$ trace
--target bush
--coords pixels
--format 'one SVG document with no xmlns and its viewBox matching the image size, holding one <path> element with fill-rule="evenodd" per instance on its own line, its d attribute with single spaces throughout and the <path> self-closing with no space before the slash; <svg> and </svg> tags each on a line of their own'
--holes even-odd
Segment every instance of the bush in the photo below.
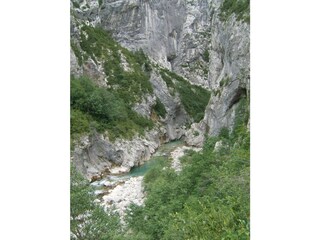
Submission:
<svg viewBox="0 0 320 240">
<path fill-rule="evenodd" d="M 154 109 L 158 116 L 162 116 L 160 117 L 164 118 L 167 112 L 166 111 L 165 107 L 162 103 L 159 98 L 156 98 L 156 103 L 154 107 Z"/>
<path fill-rule="evenodd" d="M 71 135 L 84 133 L 88 133 L 90 129 L 90 123 L 92 120 L 92 118 L 88 115 L 84 113 L 79 110 L 71 109 L 71 123 L 70 121 L 71 129 Z"/>
<path fill-rule="evenodd" d="M 182 77 L 176 74 L 165 69 L 161 69 L 160 73 L 162 78 L 166 82 L 167 86 L 173 87 L 179 94 L 182 103 L 184 107 L 188 114 L 192 117 L 195 122 L 199 122 L 204 116 L 205 109 L 209 101 L 210 97 L 210 92 L 202 87 L 190 84 L 189 82 Z"/>
<path fill-rule="evenodd" d="M 70 210 L 71 218 L 70 223 L 71 239 L 114 239 L 120 235 L 121 231 L 120 223 L 120 219 L 118 215 L 110 212 L 106 213 L 101 207 L 93 203 L 94 198 L 93 191 L 89 184 L 75 169 L 71 164 L 70 199 Z"/>
<path fill-rule="evenodd" d="M 125 102 L 119 94 L 108 89 L 95 86 L 91 80 L 85 77 L 78 78 L 71 77 L 71 134 L 72 138 L 90 131 L 90 127 L 93 127 L 100 132 L 108 130 L 111 140 L 112 140 L 118 137 L 131 138 L 137 133 L 143 135 L 145 129 L 151 129 L 154 125 L 152 121 L 143 117 L 132 110 Z"/>
<path fill-rule="evenodd" d="M 205 62 L 209 62 L 210 58 L 208 57 L 210 57 L 208 49 L 207 48 L 204 52 L 202 57 Z"/>
<path fill-rule="evenodd" d="M 250 22 L 250 0 L 224 0 L 220 8 L 220 12 L 219 16 L 221 21 L 226 21 L 233 13 L 235 14 L 238 21 L 244 21 L 248 23 Z"/>
</svg>

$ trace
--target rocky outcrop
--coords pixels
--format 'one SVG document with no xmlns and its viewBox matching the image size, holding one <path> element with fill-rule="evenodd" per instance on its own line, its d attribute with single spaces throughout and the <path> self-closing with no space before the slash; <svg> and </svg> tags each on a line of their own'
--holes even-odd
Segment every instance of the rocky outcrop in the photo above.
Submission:
<svg viewBox="0 0 320 240">
<path fill-rule="evenodd" d="M 107 136 L 95 132 L 88 136 L 83 137 L 75 147 L 72 156 L 72 160 L 77 170 L 80 172 L 90 180 L 94 180 L 101 177 L 101 174 L 105 172 L 110 172 L 114 174 L 126 172 L 129 172 L 132 167 L 140 165 L 147 161 L 163 141 L 169 141 L 166 137 L 166 131 L 163 127 L 146 132 L 144 137 L 135 136 L 132 140 L 118 139 L 113 142 L 110 141 Z"/>
<path fill-rule="evenodd" d="M 185 141 L 188 145 L 198 147 L 202 147 L 203 143 L 205 140 L 205 135 L 207 131 L 208 128 L 205 122 L 204 121 L 200 121 L 200 123 L 194 123 L 190 126 L 192 127 L 186 131 L 185 136 Z"/>
<path fill-rule="evenodd" d="M 155 95 L 157 96 L 165 107 L 167 113 L 165 119 L 162 119 L 163 124 L 166 126 L 166 133 L 168 140 L 172 140 L 179 139 L 184 135 L 185 131 L 185 125 L 189 122 L 189 118 L 181 102 L 181 101 L 177 95 L 171 95 L 170 90 L 163 79 L 161 77 L 158 72 L 154 71 L 151 76 L 150 81 L 153 87 Z"/>
<path fill-rule="evenodd" d="M 152 113 L 152 108 L 156 103 L 156 99 L 154 95 L 146 94 L 148 95 L 145 95 L 141 102 L 135 104 L 134 108 L 132 109 L 141 115 L 147 118 L 150 118 Z"/>
<path fill-rule="evenodd" d="M 126 211 L 130 204 L 135 204 L 139 206 L 143 205 L 144 199 L 144 195 L 142 183 L 143 178 L 144 177 L 141 176 L 137 177 L 133 177 L 127 180 L 122 184 L 117 185 L 117 186 L 110 191 L 107 195 L 103 196 L 103 202 L 100 204 L 103 206 L 110 209 L 115 208 L 115 211 L 119 213 L 121 220 L 122 218 L 122 221 Z"/>
<path fill-rule="evenodd" d="M 77 58 L 75 55 L 75 54 L 72 48 L 70 48 L 70 73 L 75 76 L 77 77 L 81 77 L 79 76 L 83 75 L 83 71 L 81 66 L 79 66 Z"/>
<path fill-rule="evenodd" d="M 210 57 L 209 66 L 209 82 L 212 92 L 210 100 L 205 112 L 205 117 L 200 123 L 194 124 L 190 130 L 186 133 L 186 140 L 189 145 L 200 146 L 203 144 L 203 136 L 205 132 L 210 136 L 219 134 L 221 128 L 225 127 L 231 129 L 234 124 L 238 102 L 243 97 L 249 97 L 250 93 L 250 53 L 249 24 L 245 22 L 237 20 L 234 14 L 227 21 L 221 21 L 219 17 L 219 13 L 218 9 L 222 1 L 220 0 L 213 1 L 211 31 L 211 47 L 209 53 Z M 195 132 L 199 132 L 199 137 L 194 138 Z"/>
</svg>

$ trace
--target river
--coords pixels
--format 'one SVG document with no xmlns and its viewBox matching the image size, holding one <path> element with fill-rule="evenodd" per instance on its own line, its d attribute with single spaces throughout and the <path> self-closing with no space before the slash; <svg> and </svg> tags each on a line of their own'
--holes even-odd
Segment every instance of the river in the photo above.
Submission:
<svg viewBox="0 0 320 240">
<path fill-rule="evenodd" d="M 133 167 L 129 173 L 113 175 L 111 174 L 100 180 L 96 181 L 91 184 L 94 187 L 97 198 L 95 201 L 100 204 L 106 208 L 109 208 L 110 206 L 115 207 L 116 211 L 123 217 L 128 206 L 132 203 L 139 205 L 142 205 L 145 197 L 142 184 L 143 178 L 146 172 L 156 164 L 159 159 L 163 159 L 171 162 L 173 168 L 179 157 L 183 156 L 183 151 L 190 148 L 185 146 L 185 142 L 179 140 L 164 144 L 158 148 L 155 154 L 146 162 L 140 166 Z"/>
</svg>

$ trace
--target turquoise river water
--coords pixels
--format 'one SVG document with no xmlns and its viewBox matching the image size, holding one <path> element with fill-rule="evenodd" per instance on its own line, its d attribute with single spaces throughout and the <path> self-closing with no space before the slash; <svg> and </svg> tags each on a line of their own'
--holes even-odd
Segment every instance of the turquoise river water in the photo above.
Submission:
<svg viewBox="0 0 320 240">
<path fill-rule="evenodd" d="M 143 176 L 152 166 L 154 166 L 159 158 L 163 158 L 167 160 L 169 159 L 170 155 L 170 153 L 178 147 L 181 147 L 185 145 L 183 141 L 179 140 L 178 140 L 176 141 L 175 141 L 164 144 L 158 148 L 158 149 L 155 154 L 151 157 L 149 161 L 145 162 L 143 165 L 135 167 L 132 168 L 130 172 L 126 174 L 126 176 L 133 177 L 139 176 Z"/>
<path fill-rule="evenodd" d="M 96 190 L 102 190 L 106 188 L 103 185 L 104 181 L 106 180 L 112 182 L 117 182 L 130 179 L 131 177 L 144 176 L 145 173 L 156 164 L 159 159 L 169 160 L 170 156 L 170 153 L 176 149 L 177 147 L 181 147 L 185 145 L 183 141 L 179 140 L 175 141 L 174 141 L 161 145 L 163 146 L 160 146 L 152 157 L 142 165 L 138 166 L 132 168 L 130 172 L 128 173 L 113 175 L 109 175 L 102 179 L 92 183 L 91 185 L 95 187 Z"/>
</svg>

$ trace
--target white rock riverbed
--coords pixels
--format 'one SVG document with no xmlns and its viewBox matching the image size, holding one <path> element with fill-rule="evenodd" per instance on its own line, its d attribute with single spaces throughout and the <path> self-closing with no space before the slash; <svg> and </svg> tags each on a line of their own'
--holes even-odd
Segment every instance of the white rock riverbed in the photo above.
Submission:
<svg viewBox="0 0 320 240">
<path fill-rule="evenodd" d="M 97 190 L 95 194 L 105 194 L 99 201 L 100 204 L 107 209 L 113 209 L 118 212 L 123 223 L 124 216 L 127 209 L 131 203 L 135 204 L 139 206 L 143 205 L 145 198 L 145 194 L 143 188 L 143 176 L 134 177 L 124 176 L 109 176 L 108 179 L 103 180 L 96 183 L 93 185 L 100 186 L 104 186 L 109 189 L 106 191 Z M 182 170 L 180 159 L 185 153 L 186 150 L 193 150 L 197 152 L 203 148 L 189 147 L 185 146 L 181 146 L 170 152 L 171 166 L 177 173 Z M 155 154 L 161 155 L 160 152 Z"/>
<path fill-rule="evenodd" d="M 139 206 L 143 205 L 144 199 L 144 194 L 142 184 L 143 176 L 138 176 L 140 177 L 132 177 L 127 180 L 123 183 L 118 185 L 114 188 L 112 189 L 108 195 L 103 196 L 103 200 L 102 205 L 106 207 L 106 208 L 110 208 L 114 207 L 115 209 L 119 214 L 122 219 L 125 214 L 125 212 L 128 207 L 131 203 L 133 203 Z"/>
</svg>

